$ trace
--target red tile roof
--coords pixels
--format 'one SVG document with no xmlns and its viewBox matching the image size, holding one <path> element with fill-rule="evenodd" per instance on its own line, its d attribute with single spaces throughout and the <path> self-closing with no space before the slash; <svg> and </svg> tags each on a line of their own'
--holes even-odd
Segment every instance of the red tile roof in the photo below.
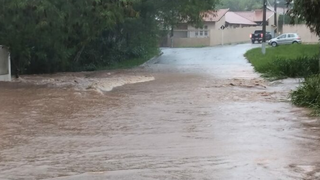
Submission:
<svg viewBox="0 0 320 180">
<path fill-rule="evenodd" d="M 230 24 L 235 24 L 250 25 L 257 25 L 256 23 L 245 18 L 233 12 L 227 12 L 225 16 L 226 16 L 226 22 L 228 22 Z"/>
<path fill-rule="evenodd" d="M 257 22 L 262 21 L 263 21 L 263 13 L 262 9 L 259 9 L 254 11 L 250 11 L 234 12 L 237 14 L 251 21 Z M 267 20 L 271 18 L 274 14 L 275 13 L 271 11 L 267 11 Z"/>
<path fill-rule="evenodd" d="M 209 11 L 204 13 L 203 21 L 204 20 L 206 22 L 216 22 L 220 21 L 220 19 L 230 10 L 228 9 L 220 9 L 216 11 Z"/>
</svg>

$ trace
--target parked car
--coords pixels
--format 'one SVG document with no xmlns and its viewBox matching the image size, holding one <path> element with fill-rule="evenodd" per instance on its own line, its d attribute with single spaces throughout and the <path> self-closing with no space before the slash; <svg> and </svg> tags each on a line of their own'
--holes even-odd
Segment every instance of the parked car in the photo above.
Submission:
<svg viewBox="0 0 320 180">
<path fill-rule="evenodd" d="M 263 39 L 263 31 L 261 30 L 256 30 L 254 33 L 250 34 L 250 38 L 253 45 L 256 41 L 258 41 L 259 44 Z M 271 38 L 272 40 L 272 36 L 270 32 L 266 32 L 266 41 L 270 40 Z"/>
<path fill-rule="evenodd" d="M 284 34 L 283 34 L 277 37 L 272 39 L 269 42 L 268 40 L 268 44 L 274 47 L 275 47 L 282 44 L 296 44 L 301 43 L 301 39 L 298 35 L 297 33 L 286 33 Z"/>
</svg>

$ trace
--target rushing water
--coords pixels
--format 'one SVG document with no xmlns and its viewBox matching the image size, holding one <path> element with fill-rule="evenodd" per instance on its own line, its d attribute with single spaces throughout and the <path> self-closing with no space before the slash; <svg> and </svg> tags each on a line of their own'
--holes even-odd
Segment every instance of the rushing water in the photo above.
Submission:
<svg viewBox="0 0 320 180">
<path fill-rule="evenodd" d="M 98 180 L 102 179 L 127 180 L 177 179 L 181 180 L 260 179 L 266 180 L 281 179 L 320 179 L 320 124 L 318 119 L 310 117 L 308 111 L 290 104 L 288 93 L 299 84 L 299 80 L 290 79 L 276 82 L 268 82 L 258 76 L 243 57 L 244 52 L 253 45 L 242 45 L 210 48 L 164 49 L 164 54 L 159 58 L 157 63 L 129 70 L 87 73 L 71 73 L 42 76 L 25 76 L 16 83 L 0 83 L 0 180 L 36 179 L 73 180 Z"/>
</svg>

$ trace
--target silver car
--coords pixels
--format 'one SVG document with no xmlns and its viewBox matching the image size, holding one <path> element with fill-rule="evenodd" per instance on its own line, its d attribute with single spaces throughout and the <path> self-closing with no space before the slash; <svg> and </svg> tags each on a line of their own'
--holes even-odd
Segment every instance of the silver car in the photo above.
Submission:
<svg viewBox="0 0 320 180">
<path fill-rule="evenodd" d="M 286 33 L 284 34 L 283 34 L 279 36 L 268 41 L 268 44 L 274 47 L 275 47 L 282 44 L 296 44 L 301 43 L 301 39 L 298 35 L 297 33 Z"/>
</svg>

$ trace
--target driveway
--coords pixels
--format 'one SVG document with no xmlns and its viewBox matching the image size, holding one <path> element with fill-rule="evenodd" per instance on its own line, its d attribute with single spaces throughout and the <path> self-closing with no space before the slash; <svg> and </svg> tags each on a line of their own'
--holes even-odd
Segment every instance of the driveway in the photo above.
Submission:
<svg viewBox="0 0 320 180">
<path fill-rule="evenodd" d="M 68 180 L 157 180 L 161 179 L 186 180 L 202 180 L 223 179 L 228 180 L 257 179 L 266 180 L 289 179 L 320 179 L 320 126 L 318 118 L 309 117 L 309 111 L 291 105 L 287 94 L 298 85 L 298 81 L 290 79 L 276 82 L 269 82 L 259 77 L 243 56 L 246 51 L 257 45 L 243 44 L 230 46 L 201 48 L 162 49 L 164 53 L 155 63 L 134 69 L 108 72 L 80 73 L 45 76 L 26 76 L 24 82 L 8 83 L 0 83 L 0 179 L 7 180 L 29 179 Z M 106 84 L 118 79 L 112 91 L 106 92 Z M 80 87 L 89 82 L 94 81 L 94 90 Z"/>
</svg>

